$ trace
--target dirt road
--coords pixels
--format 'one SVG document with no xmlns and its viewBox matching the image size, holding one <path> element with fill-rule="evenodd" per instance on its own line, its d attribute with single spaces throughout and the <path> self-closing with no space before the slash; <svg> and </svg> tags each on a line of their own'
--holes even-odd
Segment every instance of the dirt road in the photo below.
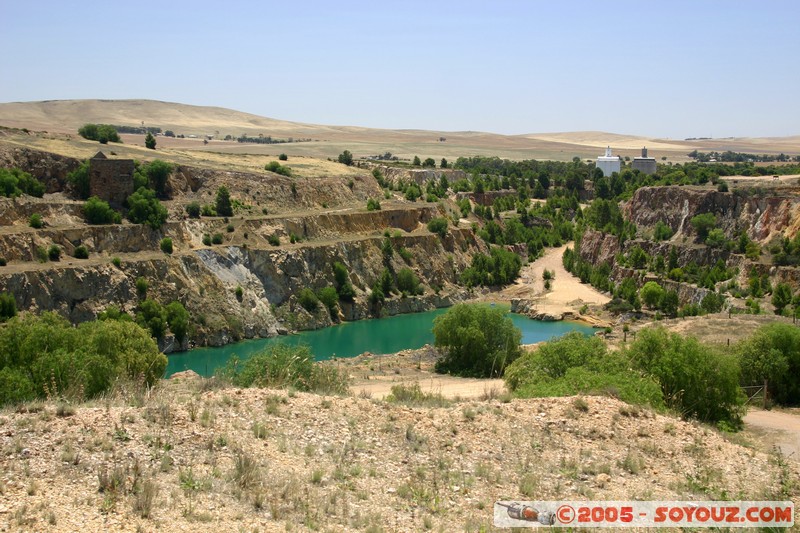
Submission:
<svg viewBox="0 0 800 533">
<path fill-rule="evenodd" d="M 785 411 L 750 409 L 744 419 L 746 428 L 762 436 L 765 441 L 779 447 L 784 455 L 796 461 L 800 461 L 800 410 Z"/>
</svg>

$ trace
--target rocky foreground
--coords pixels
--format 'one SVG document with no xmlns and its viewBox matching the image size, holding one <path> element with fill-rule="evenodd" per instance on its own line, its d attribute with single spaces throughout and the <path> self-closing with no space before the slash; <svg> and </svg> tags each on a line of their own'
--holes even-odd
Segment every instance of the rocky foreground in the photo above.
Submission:
<svg viewBox="0 0 800 533">
<path fill-rule="evenodd" d="M 191 378 L 168 381 L 147 395 L 121 390 L 113 399 L 76 406 L 49 402 L 0 413 L 0 529 L 18 531 L 423 531 L 491 531 L 492 505 L 496 499 L 796 499 L 797 464 L 727 440 L 714 430 L 602 397 L 513 400 L 488 393 L 484 399 L 457 403 L 432 399 L 424 406 L 405 406 L 365 397 L 330 397 L 279 390 L 216 388 L 214 381 Z"/>
</svg>

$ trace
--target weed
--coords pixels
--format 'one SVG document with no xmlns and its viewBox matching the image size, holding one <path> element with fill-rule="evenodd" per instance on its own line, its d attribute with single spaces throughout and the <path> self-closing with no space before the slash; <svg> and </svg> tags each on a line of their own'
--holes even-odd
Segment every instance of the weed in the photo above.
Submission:
<svg viewBox="0 0 800 533">
<path fill-rule="evenodd" d="M 133 506 L 133 510 L 142 518 L 149 518 L 150 516 L 159 491 L 159 487 L 156 481 L 152 479 L 146 479 L 141 485 L 135 494 Z"/>
<path fill-rule="evenodd" d="M 589 411 L 589 405 L 583 397 L 579 396 L 573 399 L 572 405 L 577 411 L 585 413 Z"/>
<path fill-rule="evenodd" d="M 254 422 L 252 426 L 252 430 L 255 438 L 260 439 L 265 439 L 269 433 L 266 424 L 262 422 Z"/>
<path fill-rule="evenodd" d="M 429 407 L 447 407 L 451 405 L 451 402 L 442 396 L 441 393 L 426 393 L 421 390 L 419 383 L 416 382 L 410 385 L 399 384 L 391 387 L 391 394 L 386 397 L 386 401 L 400 404 L 408 406 Z"/>
<path fill-rule="evenodd" d="M 630 473 L 637 476 L 645 465 L 645 460 L 636 452 L 632 450 L 628 450 L 628 452 L 623 460 L 620 465 L 624 469 Z"/>
</svg>

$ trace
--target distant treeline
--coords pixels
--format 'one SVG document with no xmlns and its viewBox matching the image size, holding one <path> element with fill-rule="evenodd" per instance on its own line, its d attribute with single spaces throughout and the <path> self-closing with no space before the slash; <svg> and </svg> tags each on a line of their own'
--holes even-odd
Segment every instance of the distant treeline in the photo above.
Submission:
<svg viewBox="0 0 800 533">
<path fill-rule="evenodd" d="M 706 153 L 695 150 L 686 155 L 700 162 L 710 162 L 712 159 L 718 162 L 789 162 L 791 161 L 800 162 L 800 156 L 790 156 L 782 153 L 778 155 L 741 153 L 732 151 L 718 152 L 714 151 Z"/>
<path fill-rule="evenodd" d="M 162 133 L 162 129 L 158 127 L 140 127 L 132 126 L 112 125 L 111 127 L 115 128 L 118 133 L 129 134 L 145 134 L 150 133 L 155 135 L 156 134 Z"/>
<path fill-rule="evenodd" d="M 251 137 L 243 135 L 235 139 L 240 143 L 272 144 L 276 144 L 300 142 L 309 142 L 313 139 L 308 138 L 302 139 L 287 138 L 289 139 L 275 139 L 270 136 Z"/>
</svg>

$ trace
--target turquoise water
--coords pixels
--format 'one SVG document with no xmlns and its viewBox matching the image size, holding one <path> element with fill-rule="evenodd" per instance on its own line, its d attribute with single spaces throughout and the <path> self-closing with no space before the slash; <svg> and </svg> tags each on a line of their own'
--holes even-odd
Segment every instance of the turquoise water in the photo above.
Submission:
<svg viewBox="0 0 800 533">
<path fill-rule="evenodd" d="M 431 331 L 435 317 L 445 313 L 448 309 L 439 309 L 434 311 L 401 315 L 386 318 L 349 322 L 319 330 L 303 332 L 292 335 L 246 341 L 221 347 L 196 349 L 168 356 L 167 376 L 180 371 L 190 369 L 204 376 L 211 376 L 217 368 L 224 366 L 232 354 L 244 359 L 272 344 L 282 342 L 292 345 L 303 344 L 309 345 L 317 360 L 325 360 L 333 357 L 353 357 L 365 352 L 380 354 L 394 353 L 402 350 L 419 348 L 428 343 L 433 344 L 434 338 Z M 545 322 L 531 319 L 521 315 L 508 313 L 513 322 L 522 332 L 522 343 L 527 344 L 544 341 L 574 330 L 590 335 L 594 331 L 591 327 L 572 322 Z"/>
</svg>

